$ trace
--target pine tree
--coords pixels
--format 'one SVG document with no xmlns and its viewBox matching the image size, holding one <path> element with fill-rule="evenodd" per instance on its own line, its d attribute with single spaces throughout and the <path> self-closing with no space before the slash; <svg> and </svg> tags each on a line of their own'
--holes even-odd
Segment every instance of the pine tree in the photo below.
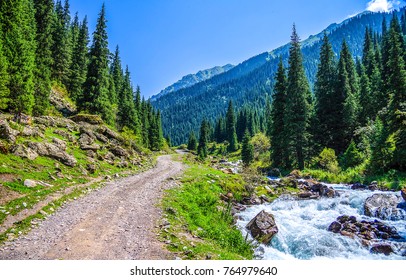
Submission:
<svg viewBox="0 0 406 280">
<path fill-rule="evenodd" d="M 69 35 L 70 17 L 69 8 L 69 4 L 68 0 L 64 0 L 66 1 L 63 7 L 60 0 L 56 1 L 55 10 L 53 32 L 53 43 L 52 52 L 53 60 L 52 75 L 54 79 L 67 85 L 69 78 L 69 72 L 71 51 L 71 47 Z"/>
<path fill-rule="evenodd" d="M 9 110 L 18 114 L 22 113 L 31 114 L 34 103 L 34 79 L 36 46 L 35 39 L 36 30 L 34 12 L 34 8 L 30 0 L 1 0 L 0 5 L 1 24 L 3 39 L 3 53 L 8 63 L 7 71 L 9 78 L 8 88 L 10 93 L 10 97 Z"/>
<path fill-rule="evenodd" d="M 336 119 L 335 112 L 331 109 L 337 104 L 334 104 L 335 86 L 336 71 L 333 50 L 326 33 L 325 32 L 320 52 L 320 62 L 316 76 L 315 89 L 315 96 L 316 100 L 315 107 L 315 113 L 316 115 L 314 133 L 315 140 L 319 147 L 317 150 L 321 150 L 325 147 L 331 147 L 332 141 L 332 131 L 335 125 Z"/>
<path fill-rule="evenodd" d="M 236 131 L 236 127 L 235 116 L 232 101 L 230 101 L 229 104 L 226 116 L 226 127 L 227 139 L 229 143 L 228 149 L 231 153 L 232 152 L 236 151 L 238 148 L 237 144 L 238 146 Z"/>
<path fill-rule="evenodd" d="M 78 101 L 79 99 L 83 98 L 83 85 L 86 80 L 88 57 L 87 58 L 88 50 L 89 36 L 87 22 L 87 18 L 86 16 L 80 26 L 79 35 L 78 33 L 77 41 L 74 45 L 71 67 L 70 72 L 69 82 L 67 87 L 71 97 L 74 101 Z"/>
<path fill-rule="evenodd" d="M 36 55 L 35 87 L 35 96 L 34 115 L 44 115 L 49 106 L 49 96 L 51 89 L 51 69 L 53 61 L 52 60 L 52 48 L 53 42 L 52 37 L 53 15 L 53 0 L 34 0 L 35 16 L 37 29 L 36 36 L 36 41 L 39 47 L 37 48 Z"/>
<path fill-rule="evenodd" d="M 195 151 L 197 148 L 197 140 L 195 135 L 193 131 L 192 131 L 189 136 L 188 144 L 187 149 L 191 151 Z"/>
<path fill-rule="evenodd" d="M 370 79 L 366 73 L 365 68 L 364 66 L 361 66 L 361 70 L 360 89 L 361 87 L 360 95 L 360 99 L 359 104 L 360 102 L 360 109 L 359 120 L 358 120 L 361 126 L 365 126 L 368 122 L 370 119 L 371 121 L 374 116 L 373 115 L 374 110 L 373 103 L 373 97 L 371 93 L 371 86 Z"/>
<path fill-rule="evenodd" d="M 309 131 L 312 103 L 310 88 L 304 71 L 302 55 L 300 45 L 300 40 L 294 24 L 291 39 L 291 43 L 289 53 L 289 65 L 287 89 L 286 106 L 284 118 L 285 130 L 285 135 L 287 142 L 287 147 L 290 157 L 288 157 L 294 161 L 286 163 L 288 167 L 292 165 L 300 169 L 304 169 L 306 157 L 307 158 L 310 145 L 309 140 L 310 136 Z"/>
<path fill-rule="evenodd" d="M 7 70 L 8 64 L 6 58 L 3 54 L 3 46 L 1 38 L 1 29 L 0 31 L 0 110 L 2 110 L 6 109 L 10 100 L 9 98 L 10 94 L 8 87 L 9 76 Z"/>
<path fill-rule="evenodd" d="M 245 166 L 249 166 L 252 162 L 254 158 L 254 156 L 253 145 L 250 143 L 251 137 L 247 129 L 242 140 L 242 145 L 241 158 Z"/>
<path fill-rule="evenodd" d="M 122 68 L 120 56 L 119 51 L 119 47 L 117 44 L 113 59 L 110 71 L 114 85 L 114 88 L 115 92 L 110 92 L 111 99 L 113 104 L 117 104 L 119 101 L 118 99 L 123 97 L 123 92 L 122 94 L 124 83 L 124 76 Z"/>
<path fill-rule="evenodd" d="M 130 73 L 127 65 L 124 77 L 124 81 L 120 89 L 118 100 L 118 125 L 120 128 L 127 127 L 133 130 L 135 134 L 141 134 L 141 125 L 139 121 L 134 102 L 133 97 L 133 89 L 130 78 Z M 158 121 L 154 121 L 156 126 L 154 129 L 158 129 L 158 125 L 159 125 Z"/>
<path fill-rule="evenodd" d="M 200 134 L 198 148 L 198 157 L 202 159 L 204 159 L 207 157 L 208 153 L 208 148 L 207 148 L 209 132 L 207 120 L 203 120 L 201 124 L 200 130 Z"/>
<path fill-rule="evenodd" d="M 288 155 L 287 151 L 285 133 L 286 133 L 285 118 L 286 109 L 287 89 L 287 79 L 285 71 L 283 64 L 282 58 L 280 58 L 278 69 L 275 76 L 275 84 L 272 97 L 272 106 L 270 116 L 272 124 L 270 128 L 271 150 L 271 159 L 273 166 L 280 167 L 286 164 L 288 160 L 287 155 Z"/>
<path fill-rule="evenodd" d="M 113 108 L 109 94 L 109 59 L 108 38 L 106 28 L 105 6 L 104 3 L 98 18 L 95 32 L 93 34 L 93 42 L 90 51 L 90 60 L 88 66 L 87 77 L 84 86 L 84 92 L 82 98 L 79 102 L 80 109 L 95 114 L 99 114 L 109 125 L 114 125 L 115 119 Z"/>
</svg>

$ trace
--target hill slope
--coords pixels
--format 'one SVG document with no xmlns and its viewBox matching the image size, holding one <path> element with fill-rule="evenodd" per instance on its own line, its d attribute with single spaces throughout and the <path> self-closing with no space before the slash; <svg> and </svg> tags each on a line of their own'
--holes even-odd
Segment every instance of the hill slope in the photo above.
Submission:
<svg viewBox="0 0 406 280">
<path fill-rule="evenodd" d="M 156 95 L 151 97 L 151 101 L 154 101 L 169 93 L 177 91 L 194 85 L 195 84 L 211 78 L 215 76 L 223 73 L 228 71 L 235 66 L 228 64 L 223 66 L 218 66 L 208 69 L 199 71 L 195 74 L 190 74 L 185 76 L 174 84 L 169 86 Z"/>
<path fill-rule="evenodd" d="M 196 84 L 190 87 L 169 93 L 153 101 L 152 105 L 156 108 L 161 110 L 164 134 L 169 135 L 174 144 L 186 143 L 190 130 L 197 131 L 203 118 L 214 120 L 219 114 L 224 114 L 229 100 L 233 100 L 237 108 L 245 105 L 263 108 L 267 96 L 271 93 L 274 75 L 280 55 L 287 64 L 289 43 L 270 52 L 266 52 L 251 58 L 245 61 L 228 71 Z M 370 27 L 372 31 L 380 33 L 382 29 L 382 22 L 385 17 L 388 23 L 393 14 L 387 13 L 375 13 L 365 12 L 338 24 L 333 24 L 318 34 L 310 37 L 302 42 L 302 49 L 304 57 L 304 63 L 306 74 L 313 85 L 317 69 L 321 39 L 325 31 L 327 33 L 335 53 L 339 53 L 343 39 L 346 40 L 354 56 L 359 58 L 362 54 L 364 35 L 366 27 Z"/>
</svg>

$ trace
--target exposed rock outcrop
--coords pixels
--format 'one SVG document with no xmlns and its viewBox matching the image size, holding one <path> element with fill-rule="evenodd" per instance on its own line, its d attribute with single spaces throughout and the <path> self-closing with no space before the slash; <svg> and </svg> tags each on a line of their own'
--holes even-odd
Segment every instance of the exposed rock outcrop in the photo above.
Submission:
<svg viewBox="0 0 406 280">
<path fill-rule="evenodd" d="M 15 155 L 20 157 L 25 158 L 32 160 L 34 160 L 39 156 L 37 152 L 30 148 L 22 144 L 18 144 L 13 147 L 12 152 Z"/>
<path fill-rule="evenodd" d="M 3 139 L 4 139 L 14 144 L 17 138 L 17 137 L 20 133 L 19 131 L 14 129 L 10 127 L 9 123 L 5 120 L 0 120 L 0 138 Z"/>
<path fill-rule="evenodd" d="M 251 233 L 254 238 L 261 242 L 265 244 L 269 244 L 272 239 L 278 232 L 278 228 L 275 222 L 275 219 L 273 215 L 263 210 L 258 214 L 248 223 L 246 227 Z"/>
<path fill-rule="evenodd" d="M 55 144 L 47 143 L 41 142 L 43 143 L 31 142 L 28 145 L 29 149 L 30 148 L 40 155 L 55 159 L 59 161 L 68 166 L 74 167 L 77 163 L 77 160 L 72 156 L 68 154 L 63 150 Z"/>
</svg>

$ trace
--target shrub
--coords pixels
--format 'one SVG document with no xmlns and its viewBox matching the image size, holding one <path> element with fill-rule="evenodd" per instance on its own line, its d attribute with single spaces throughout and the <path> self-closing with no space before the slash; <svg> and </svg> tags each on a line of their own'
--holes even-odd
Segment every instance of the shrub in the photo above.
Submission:
<svg viewBox="0 0 406 280">
<path fill-rule="evenodd" d="M 335 174 L 339 173 L 340 171 L 336 155 L 334 150 L 329 148 L 324 148 L 318 157 L 314 158 L 312 161 L 314 167 L 323 169 Z"/>
<path fill-rule="evenodd" d="M 341 165 L 346 169 L 352 167 L 354 167 L 362 163 L 364 159 L 362 154 L 360 153 L 355 144 L 354 141 L 351 141 L 351 142 L 347 149 L 343 155 L 341 159 Z"/>
</svg>

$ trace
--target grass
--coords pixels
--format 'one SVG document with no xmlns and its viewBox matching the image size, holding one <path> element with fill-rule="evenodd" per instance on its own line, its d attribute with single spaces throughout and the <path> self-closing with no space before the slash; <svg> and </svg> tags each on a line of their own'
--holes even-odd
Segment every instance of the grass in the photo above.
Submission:
<svg viewBox="0 0 406 280">
<path fill-rule="evenodd" d="M 247 243 L 241 233 L 234 225 L 233 219 L 230 213 L 231 205 L 220 200 L 220 194 L 232 193 L 237 200 L 242 198 L 245 194 L 244 182 L 240 175 L 229 175 L 204 165 L 189 162 L 190 167 L 185 173 L 181 180 L 182 186 L 168 191 L 162 202 L 162 206 L 165 210 L 165 214 L 171 225 L 169 229 L 162 230 L 160 233 L 162 240 L 169 242 L 168 249 L 179 254 L 183 259 L 204 259 L 206 258 L 228 260 L 229 259 L 253 259 L 253 248 L 251 244 Z"/>
</svg>

